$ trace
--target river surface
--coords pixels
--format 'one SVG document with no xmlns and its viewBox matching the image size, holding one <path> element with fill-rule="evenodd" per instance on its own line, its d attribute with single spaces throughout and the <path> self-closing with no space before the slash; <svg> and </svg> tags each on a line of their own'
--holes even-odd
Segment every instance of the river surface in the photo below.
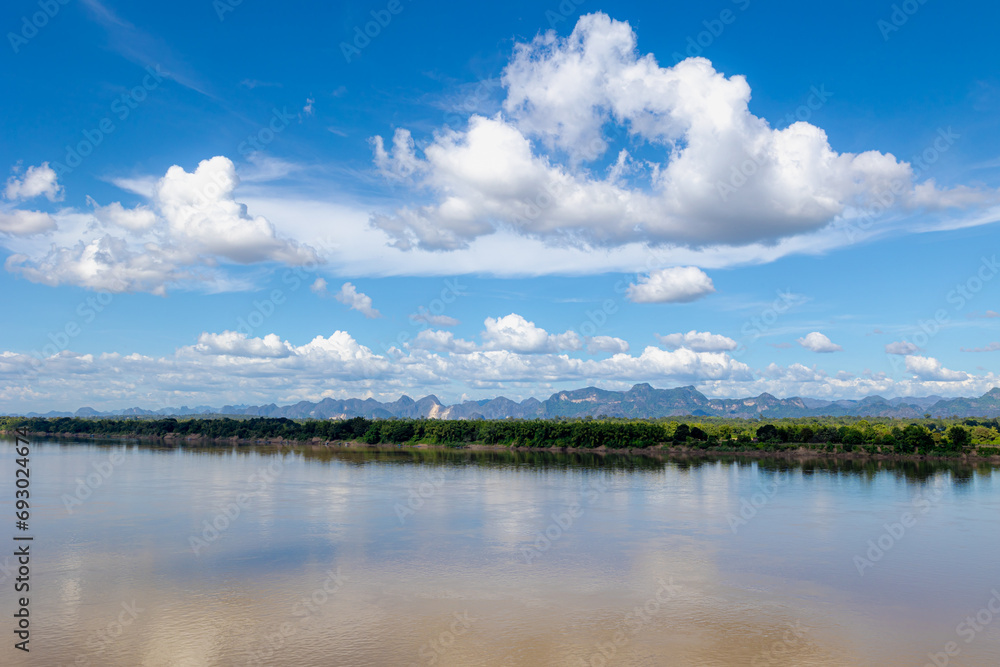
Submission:
<svg viewBox="0 0 1000 667">
<path fill-rule="evenodd" d="M 167 448 L 135 443 L 33 442 L 31 448 L 31 522 L 26 534 L 14 528 L 14 447 L 0 441 L 0 515 L 6 517 L 0 540 L 30 534 L 30 654 L 15 650 L 14 547 L 3 549 L 0 664 L 61 666 L 342 665 L 622 666 L 643 665 L 1000 665 L 1000 471 L 987 466 L 716 459 L 681 460 L 595 455 L 258 447 Z"/>
</svg>

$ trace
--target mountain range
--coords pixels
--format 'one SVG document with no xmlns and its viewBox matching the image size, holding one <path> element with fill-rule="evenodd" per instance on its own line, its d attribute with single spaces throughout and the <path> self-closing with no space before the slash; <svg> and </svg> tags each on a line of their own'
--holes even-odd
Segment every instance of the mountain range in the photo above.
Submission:
<svg viewBox="0 0 1000 667">
<path fill-rule="evenodd" d="M 904 418 L 916 418 L 928 413 L 935 417 L 1000 417 L 1000 388 L 994 388 L 978 398 L 902 397 L 887 399 L 877 395 L 858 400 L 828 400 L 795 397 L 780 399 L 766 393 L 753 397 L 734 399 L 710 399 L 691 386 L 657 390 L 648 384 L 638 384 L 626 391 L 614 391 L 591 387 L 554 393 L 544 402 L 532 397 L 519 402 L 503 397 L 445 405 L 433 394 L 416 400 L 404 395 L 392 402 L 381 402 L 374 399 L 327 399 L 317 402 L 303 401 L 292 405 L 280 406 L 273 404 L 259 406 L 229 405 L 218 408 L 207 406 L 168 408 L 152 411 L 136 408 L 107 412 L 85 407 L 74 412 L 28 413 L 29 417 L 95 417 L 236 415 L 291 418 L 342 419 L 354 417 L 385 418 L 479 419 L 580 417 L 605 415 L 610 417 L 651 418 L 689 415 L 746 418 L 773 418 L 823 416 L 874 416 Z"/>
</svg>

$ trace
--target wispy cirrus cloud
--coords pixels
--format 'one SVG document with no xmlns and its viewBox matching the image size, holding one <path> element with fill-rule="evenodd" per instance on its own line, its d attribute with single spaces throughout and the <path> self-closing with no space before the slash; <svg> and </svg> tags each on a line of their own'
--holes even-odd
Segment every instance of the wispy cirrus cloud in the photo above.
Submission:
<svg viewBox="0 0 1000 667">
<path fill-rule="evenodd" d="M 144 67 L 154 63 L 162 66 L 164 75 L 183 86 L 214 99 L 219 99 L 210 90 L 209 86 L 183 61 L 163 39 L 153 36 L 122 17 L 100 0 L 81 0 L 90 17 L 108 32 L 110 46 L 129 61 Z"/>
<path fill-rule="evenodd" d="M 962 347 L 961 351 L 965 352 L 980 353 L 1000 351 L 1000 342 L 992 342 L 987 345 L 982 347 L 972 348 Z"/>
</svg>

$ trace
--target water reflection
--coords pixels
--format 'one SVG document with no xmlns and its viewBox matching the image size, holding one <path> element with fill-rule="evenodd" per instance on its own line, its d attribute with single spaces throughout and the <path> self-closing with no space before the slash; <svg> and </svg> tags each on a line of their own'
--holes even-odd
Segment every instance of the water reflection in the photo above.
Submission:
<svg viewBox="0 0 1000 667">
<path fill-rule="evenodd" d="M 956 463 L 771 458 L 626 456 L 602 453 L 277 447 L 161 447 L 116 441 L 36 445 L 32 460 L 37 538 L 34 562 L 32 661 L 6 651 L 3 664 L 180 665 L 921 665 L 956 637 L 954 628 L 972 611 L 985 607 L 1000 581 L 1000 488 L 994 468 Z M 984 627 L 950 664 L 1000 664 L 999 623 Z M 115 452 L 125 461 L 71 513 L 61 498 L 74 492 L 75 481 Z M 862 576 L 853 562 L 907 511 L 914 521 Z M 0 445 L 0 469 L 5 480 L 13 468 L 11 448 Z M 11 619 L 11 599 L 4 595 L 2 616 Z M 914 503 L 938 491 L 924 511 Z"/>
<path fill-rule="evenodd" d="M 162 451 L 173 451 L 177 449 L 215 456 L 264 455 L 279 453 L 293 453 L 308 460 L 325 462 L 336 461 L 347 464 L 392 463 L 427 465 L 467 465 L 554 468 L 584 468 L 630 470 L 657 470 L 669 465 L 679 470 L 696 470 L 702 467 L 723 464 L 772 471 L 802 470 L 807 473 L 823 472 L 871 477 L 887 471 L 900 475 L 908 481 L 925 481 L 943 472 L 951 474 L 956 481 L 972 481 L 974 474 L 991 475 L 997 468 L 987 463 L 970 464 L 955 460 L 934 460 L 908 461 L 859 459 L 768 457 L 747 458 L 729 454 L 682 455 L 649 453 L 627 454 L 587 451 L 549 451 L 481 450 L 442 448 L 378 447 L 362 448 L 313 445 L 220 447 L 216 446 L 155 447 L 140 445 L 145 448 Z"/>
</svg>

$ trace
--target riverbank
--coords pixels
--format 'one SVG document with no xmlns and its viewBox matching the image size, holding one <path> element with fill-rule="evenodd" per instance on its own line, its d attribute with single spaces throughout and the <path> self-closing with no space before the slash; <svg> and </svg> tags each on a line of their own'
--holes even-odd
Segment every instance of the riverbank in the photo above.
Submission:
<svg viewBox="0 0 1000 667">
<path fill-rule="evenodd" d="M 874 452 L 859 448 L 852 451 L 834 450 L 801 444 L 791 444 L 764 448 L 730 447 L 711 447 L 707 448 L 661 444 L 650 447 L 621 448 L 597 447 L 591 448 L 558 446 L 538 447 L 468 443 L 449 445 L 435 443 L 369 444 L 359 440 L 326 440 L 316 437 L 304 440 L 269 438 L 210 437 L 196 434 L 155 436 L 147 435 L 28 432 L 29 439 L 77 439 L 123 441 L 135 441 L 168 446 L 260 446 L 282 448 L 313 446 L 342 449 L 380 449 L 466 451 L 577 453 L 644 456 L 660 458 L 680 457 L 687 458 L 726 456 L 756 459 L 777 458 L 792 460 L 813 459 L 891 461 L 946 461 L 1000 465 L 1000 455 L 925 453 L 913 454 Z M 0 431 L 2 435 L 14 436 L 13 431 Z"/>
</svg>

